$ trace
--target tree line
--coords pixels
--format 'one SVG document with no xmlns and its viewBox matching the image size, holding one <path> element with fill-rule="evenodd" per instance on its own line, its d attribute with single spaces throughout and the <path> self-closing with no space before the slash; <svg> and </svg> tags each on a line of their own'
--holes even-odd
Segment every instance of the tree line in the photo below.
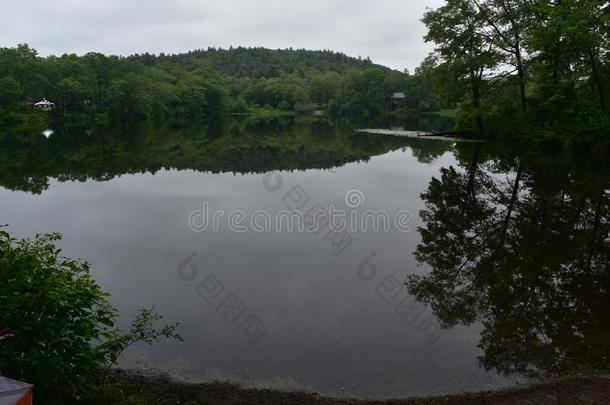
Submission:
<svg viewBox="0 0 610 405">
<path fill-rule="evenodd" d="M 331 51 L 310 51 L 299 49 L 274 50 L 262 48 L 208 48 L 181 54 L 139 54 L 123 57 L 95 53 L 41 57 L 26 44 L 0 49 L 0 126 L 31 120 L 29 112 L 33 103 L 45 97 L 57 105 L 54 115 L 64 117 L 71 114 L 92 112 L 122 123 L 147 120 L 190 122 L 197 120 L 212 122 L 228 114 L 265 114 L 325 111 L 331 116 L 364 119 L 392 116 L 404 117 L 423 112 L 449 111 L 456 119 L 456 129 L 470 129 L 489 136 L 501 135 L 574 145 L 608 141 L 610 130 L 610 5 L 607 0 L 446 0 L 443 6 L 426 12 L 423 18 L 428 30 L 425 40 L 435 44 L 435 49 L 412 74 L 376 65 L 367 58 L 355 58 Z M 406 97 L 398 107 L 391 102 L 392 93 L 405 93 Z"/>
<path fill-rule="evenodd" d="M 610 29 L 610 5 L 604 0 L 447 0 L 441 8 L 427 11 L 423 19 L 428 29 L 425 39 L 437 45 L 435 51 L 428 59 L 428 64 L 433 66 L 433 79 L 442 98 L 458 106 L 458 124 L 488 132 L 512 130 L 533 130 L 537 135 L 553 134 L 584 139 L 606 135 L 610 126 L 610 117 L 608 113 Z"/>
<path fill-rule="evenodd" d="M 329 109 L 334 115 L 377 116 L 389 112 L 391 95 L 397 91 L 416 95 L 409 99 L 408 108 L 434 110 L 440 102 L 429 85 L 420 77 L 373 64 L 369 59 L 355 58 L 331 51 L 273 50 L 262 48 L 240 48 L 199 50 L 177 55 L 161 55 L 141 54 L 124 57 L 90 53 L 80 56 L 73 54 L 42 57 L 25 43 L 15 48 L 0 48 L 0 117 L 4 116 L 5 123 L 10 121 L 7 116 L 29 110 L 36 101 L 46 98 L 56 104 L 55 115 L 89 112 L 104 113 L 113 118 L 124 121 L 149 119 L 187 121 L 198 119 L 209 121 L 230 113 L 254 113 L 262 111 L 296 112 Z"/>
</svg>

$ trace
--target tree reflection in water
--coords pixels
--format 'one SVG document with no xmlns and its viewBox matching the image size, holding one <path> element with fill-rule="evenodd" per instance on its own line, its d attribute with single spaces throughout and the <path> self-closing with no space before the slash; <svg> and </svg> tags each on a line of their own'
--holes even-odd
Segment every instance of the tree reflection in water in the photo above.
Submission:
<svg viewBox="0 0 610 405">
<path fill-rule="evenodd" d="M 581 370 L 608 369 L 610 350 L 610 258 L 601 243 L 608 233 L 610 225 L 610 170 L 563 159 L 545 159 L 535 156 L 511 156 L 491 151 L 485 156 L 482 149 L 492 148 L 480 145 L 474 148 L 460 147 L 457 152 L 461 168 L 444 168 L 440 179 L 433 178 L 422 196 L 427 208 L 420 213 L 425 225 L 419 229 L 422 239 L 415 253 L 418 263 L 430 265 L 429 274 L 409 276 L 406 288 L 420 300 L 430 305 L 444 327 L 481 321 L 483 329 L 479 344 L 483 352 L 480 362 L 487 369 L 495 368 L 504 374 L 555 375 Z"/>
<path fill-rule="evenodd" d="M 354 128 L 329 121 L 307 117 L 228 120 L 213 126 L 181 127 L 162 126 L 158 128 L 147 122 L 138 127 L 126 128 L 102 124 L 95 126 L 58 127 L 53 137 L 46 139 L 39 131 L 11 129 L 0 130 L 0 187 L 39 194 L 48 189 L 50 178 L 62 181 L 106 181 L 125 174 L 154 173 L 163 169 L 192 170 L 217 173 L 263 173 L 275 170 L 333 169 L 351 162 L 368 161 L 371 157 L 404 147 L 407 143 L 401 138 L 354 133 Z"/>
<path fill-rule="evenodd" d="M 603 250 L 602 242 L 610 228 L 610 169 L 606 166 L 550 154 L 513 153 L 514 145 L 459 144 L 454 148 L 451 143 L 357 134 L 350 128 L 329 121 L 296 118 L 288 120 L 234 120 L 205 128 L 116 128 L 102 125 L 90 128 L 61 126 L 48 140 L 38 131 L 0 131 L 0 187 L 32 193 L 45 193 L 51 179 L 62 181 L 108 180 L 128 173 L 154 172 L 166 168 L 216 172 L 263 173 L 274 170 L 330 169 L 408 146 L 420 163 L 430 163 L 452 150 L 459 163 L 456 167 L 443 168 L 439 179 L 432 179 L 422 197 L 427 207 L 422 213 L 421 241 L 415 253 L 417 260 L 432 269 L 427 275 L 409 277 L 407 286 L 417 299 L 430 305 L 445 327 L 482 322 L 483 330 L 479 345 L 483 352 L 481 362 L 484 367 L 504 372 L 559 374 L 579 368 L 609 368 L 610 336 L 610 257 Z"/>
</svg>

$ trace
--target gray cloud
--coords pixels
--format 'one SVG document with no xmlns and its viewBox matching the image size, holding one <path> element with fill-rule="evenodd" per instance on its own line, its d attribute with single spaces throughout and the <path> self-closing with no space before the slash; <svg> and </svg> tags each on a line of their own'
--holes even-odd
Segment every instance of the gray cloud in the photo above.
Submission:
<svg viewBox="0 0 610 405">
<path fill-rule="evenodd" d="M 197 48 L 240 46 L 262 46 L 272 48 L 285 48 L 330 49 L 343 52 L 351 56 L 369 56 L 374 62 L 399 69 L 414 69 L 432 48 L 423 42 L 425 28 L 420 21 L 426 7 L 438 7 L 444 0 L 407 1 L 403 0 L 312 0 L 296 2 L 284 0 L 228 0 L 220 1 L 198 0 L 107 0 L 98 2 L 78 0 L 4 0 L 0 21 L 2 32 L 0 46 L 12 46 L 26 41 L 43 55 L 96 51 L 124 55 L 141 52 L 174 53 Z"/>
</svg>

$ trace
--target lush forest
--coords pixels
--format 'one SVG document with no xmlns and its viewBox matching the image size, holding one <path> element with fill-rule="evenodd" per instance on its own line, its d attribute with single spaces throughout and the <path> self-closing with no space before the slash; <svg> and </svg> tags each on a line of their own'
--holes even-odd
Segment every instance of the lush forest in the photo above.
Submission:
<svg viewBox="0 0 610 405">
<path fill-rule="evenodd" d="M 372 117 L 387 114 L 391 108 L 391 95 L 396 92 L 414 94 L 403 108 L 433 110 L 441 105 L 430 86 L 420 78 L 373 64 L 370 60 L 349 57 L 332 51 L 274 50 L 258 48 L 207 49 L 176 55 L 133 55 L 128 57 L 108 56 L 97 53 L 89 53 L 83 56 L 71 55 L 41 57 L 27 45 L 23 44 L 13 48 L 0 48 L 0 114 L 7 125 L 24 119 L 22 113 L 32 111 L 32 104 L 45 97 L 57 105 L 52 115 L 64 117 L 89 112 L 125 122 L 141 121 L 148 119 L 182 122 L 197 120 L 213 121 L 228 114 L 270 114 L 328 110 L 338 116 Z"/>
<path fill-rule="evenodd" d="M 518 134 L 543 140 L 556 137 L 567 144 L 587 143 L 603 139 L 607 141 L 610 130 L 610 117 L 608 110 L 610 83 L 610 6 L 606 0 L 547 0 L 533 1 L 511 0 L 447 0 L 444 6 L 426 13 L 423 20 L 428 29 L 426 40 L 436 45 L 435 53 L 427 61 L 433 66 L 431 76 L 444 100 L 454 103 L 459 109 L 457 126 L 477 129 L 482 132 L 510 135 Z"/>
<path fill-rule="evenodd" d="M 197 50 L 182 54 L 140 54 L 124 57 L 95 53 L 41 57 L 26 44 L 0 49 L 0 127 L 39 126 L 48 121 L 50 115 L 35 112 L 32 104 L 44 98 L 56 103 L 50 117 L 56 121 L 114 122 L 126 125 L 147 120 L 183 124 L 199 121 L 215 123 L 229 114 L 255 114 L 259 116 L 319 112 L 330 116 L 362 121 L 382 117 L 409 117 L 423 113 L 438 112 L 455 117 L 456 130 L 470 130 L 489 137 L 511 137 L 567 145 L 607 144 L 610 131 L 610 22 L 610 7 L 605 0 L 530 1 L 508 0 L 447 0 L 441 8 L 427 11 L 422 20 L 428 29 L 425 39 L 436 47 L 412 74 L 376 65 L 368 59 L 355 58 L 331 51 L 313 51 L 289 49 L 241 48 Z M 393 93 L 404 93 L 407 97 L 397 105 L 391 101 Z"/>
</svg>

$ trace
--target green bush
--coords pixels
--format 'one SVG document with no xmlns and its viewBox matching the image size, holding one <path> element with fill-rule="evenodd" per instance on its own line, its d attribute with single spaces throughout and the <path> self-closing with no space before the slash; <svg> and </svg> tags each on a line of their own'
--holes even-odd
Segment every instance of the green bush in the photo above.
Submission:
<svg viewBox="0 0 610 405">
<path fill-rule="evenodd" d="M 152 309 L 139 311 L 128 333 L 113 327 L 118 314 L 108 301 L 108 296 L 91 277 L 88 264 L 61 256 L 55 242 L 62 238 L 60 234 L 39 235 L 34 240 L 15 240 L 5 231 L 0 229 L 0 324 L 0 329 L 10 328 L 10 338 L 0 341 L 0 370 L 2 375 L 28 382 L 35 385 L 35 397 L 42 403 L 65 403 L 80 398 L 98 398 L 103 395 L 104 380 L 111 366 L 116 365 L 118 357 L 128 347 L 137 342 L 152 343 L 162 337 L 181 339 L 176 333 L 177 324 L 157 329 L 153 326 L 163 318 Z"/>
<path fill-rule="evenodd" d="M 10 328 L 13 337 L 0 345 L 0 368 L 5 375 L 35 384 L 38 396 L 51 399 L 66 398 L 91 392 L 100 370 L 100 365 L 105 363 L 106 354 L 98 349 L 94 342 L 100 342 L 109 339 L 116 314 L 108 301 L 107 296 L 91 278 L 88 264 L 61 257 L 54 243 L 62 237 L 58 234 L 38 236 L 33 240 L 14 241 L 5 230 L 0 233 L 0 325 Z"/>
</svg>

